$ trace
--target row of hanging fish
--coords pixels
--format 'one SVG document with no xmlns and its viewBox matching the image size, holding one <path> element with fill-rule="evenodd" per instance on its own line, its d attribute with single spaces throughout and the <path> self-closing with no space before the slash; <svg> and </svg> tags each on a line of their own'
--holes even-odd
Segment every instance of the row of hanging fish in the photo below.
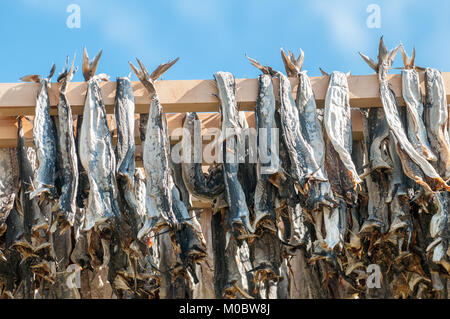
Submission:
<svg viewBox="0 0 450 319">
<path fill-rule="evenodd" d="M 252 162 L 251 136 L 245 113 L 238 109 L 234 76 L 227 72 L 214 73 L 220 105 L 221 135 L 218 140 L 220 161 L 211 165 L 206 173 L 195 147 L 197 113 L 186 113 L 183 121 L 184 135 L 178 145 L 171 145 L 166 120 L 155 83 L 178 59 L 159 66 L 150 74 L 139 59 L 139 68 L 129 64 L 149 94 L 149 113 L 140 115 L 139 132 L 135 132 L 135 109 L 132 85 L 128 77 L 117 77 L 115 108 L 117 144 L 114 148 L 99 84 L 109 78 L 104 74 L 96 74 L 101 52 L 90 62 L 85 49 L 82 69 L 87 87 L 83 114 L 74 119 L 66 94 L 68 84 L 77 70 L 68 62 L 58 78 L 59 89 L 58 116 L 51 116 L 48 86 L 55 71 L 54 65 L 47 79 L 33 74 L 21 79 L 39 83 L 33 127 L 34 148 L 25 144 L 22 126 L 27 117 L 18 117 L 18 148 L 1 150 L 0 233 L 3 239 L 0 264 L 2 296 L 10 298 L 199 298 L 446 298 L 448 294 L 449 257 L 450 145 L 449 113 L 442 76 L 438 70 L 415 67 L 415 52 L 409 57 L 401 46 L 388 52 L 381 38 L 377 63 L 361 53 L 362 58 L 377 72 L 382 107 L 351 110 L 348 75 L 341 72 L 323 73 L 329 80 L 324 109 L 317 107 L 310 80 L 303 68 L 304 54 L 280 51 L 286 74 L 248 58 L 260 71 L 255 111 L 258 152 L 258 162 Z M 387 76 L 399 49 L 403 55 L 402 94 L 406 107 L 399 107 L 394 91 L 390 88 Z M 211 202 L 210 234 L 207 239 L 198 218 L 207 211 L 192 207 L 192 197 Z M 362 112 L 363 139 L 353 140 L 351 114 L 355 111 Z M 143 169 L 135 166 L 135 135 L 139 135 L 143 149 Z M 381 273 L 379 285 L 370 285 L 369 269 L 377 266 Z M 81 274 L 81 285 L 63 285 L 73 278 L 72 270 Z M 182 163 L 174 162 L 170 153 L 176 149 L 181 151 Z M 425 74 L 425 100 L 421 93 L 419 71 Z M 293 94 L 292 77 L 298 81 L 296 99 Z M 213 272 L 213 283 L 208 283 L 207 272 Z"/>
</svg>

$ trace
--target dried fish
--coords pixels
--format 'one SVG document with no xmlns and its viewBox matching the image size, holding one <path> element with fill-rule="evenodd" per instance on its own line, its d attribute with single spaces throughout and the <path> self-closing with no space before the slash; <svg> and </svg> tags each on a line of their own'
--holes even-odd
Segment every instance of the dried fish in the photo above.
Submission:
<svg viewBox="0 0 450 319">
<path fill-rule="evenodd" d="M 49 76 L 45 79 L 38 75 L 30 75 L 22 77 L 21 80 L 27 82 L 34 82 L 39 83 L 40 87 L 36 100 L 36 108 L 33 129 L 34 144 L 36 148 L 37 157 L 39 164 L 36 177 L 33 182 L 33 190 L 30 194 L 31 199 L 38 196 L 43 193 L 47 193 L 53 195 L 54 191 L 56 159 L 56 135 L 54 126 L 50 116 L 50 102 L 48 92 L 49 83 L 55 71 L 55 66 L 53 63 Z"/>
<path fill-rule="evenodd" d="M 341 72 L 334 72 L 331 74 L 325 102 L 324 125 L 328 138 L 333 146 L 334 150 L 338 153 L 340 160 L 345 167 L 345 171 L 340 173 L 348 174 L 355 188 L 357 184 L 362 182 L 358 175 L 354 164 L 351 157 L 352 141 L 352 133 L 351 114 L 349 100 L 349 90 L 347 80 L 347 75 Z"/>
<path fill-rule="evenodd" d="M 223 72 L 215 72 L 214 77 L 218 88 L 220 103 L 222 138 L 224 141 L 223 163 L 226 197 L 229 208 L 229 223 L 238 230 L 248 232 L 253 232 L 254 230 L 250 223 L 249 211 L 246 203 L 246 199 L 244 191 L 238 180 L 238 170 L 239 166 L 238 159 L 239 151 L 238 146 L 242 143 L 241 128 L 239 121 L 239 115 L 236 102 L 235 89 L 235 82 L 234 77 L 231 73 Z"/>
<path fill-rule="evenodd" d="M 130 63 L 129 64 L 150 95 L 151 100 L 147 128 L 145 136 L 143 155 L 143 162 L 146 176 L 147 204 L 147 216 L 150 222 L 146 224 L 147 229 L 141 229 L 139 233 L 143 234 L 148 233 L 152 230 L 157 231 L 162 228 L 169 227 L 175 229 L 179 226 L 172 207 L 172 193 L 169 185 L 171 177 L 169 159 L 169 145 L 166 118 L 158 97 L 155 86 L 155 81 L 174 64 L 179 60 L 177 59 L 161 65 L 150 74 L 138 58 L 137 60 L 141 70 L 139 70 Z"/>
<path fill-rule="evenodd" d="M 435 69 L 427 68 L 425 71 L 425 77 L 426 99 L 425 114 L 426 126 L 429 139 L 433 150 L 438 157 L 438 161 L 435 166 L 437 170 L 445 180 L 450 179 L 450 155 L 449 118 L 449 114 L 446 96 L 445 89 L 441 73 Z"/>
<path fill-rule="evenodd" d="M 48 224 L 42 215 L 36 199 L 31 199 L 28 192 L 31 187 L 33 178 L 33 172 L 31 164 L 27 154 L 27 149 L 25 142 L 22 124 L 22 118 L 18 116 L 18 141 L 17 154 L 19 166 L 19 173 L 21 186 L 19 195 L 20 205 L 20 211 L 23 216 L 24 222 L 24 238 L 28 243 L 28 245 L 32 243 L 31 239 L 34 232 L 43 227 L 48 227 Z"/>
<path fill-rule="evenodd" d="M 291 168 L 290 173 L 296 182 L 301 191 L 304 192 L 308 190 L 308 186 L 306 186 L 310 180 L 327 181 L 314 157 L 311 145 L 308 144 L 302 134 L 301 123 L 299 118 L 299 114 L 292 96 L 292 91 L 289 79 L 283 74 L 279 72 L 275 76 L 279 78 L 280 106 L 278 111 L 280 114 L 285 144 L 288 150 L 291 163 Z"/>
<path fill-rule="evenodd" d="M 364 139 L 368 152 L 367 156 L 370 163 L 369 171 L 365 175 L 365 179 L 367 188 L 368 200 L 368 216 L 361 227 L 359 234 L 370 234 L 373 230 L 383 228 L 385 232 L 388 226 L 387 222 L 389 213 L 389 206 L 387 202 L 389 182 L 387 174 L 385 172 L 386 169 L 391 169 L 393 164 L 389 155 L 389 130 L 385 119 L 383 110 L 380 108 L 371 108 L 365 116 L 363 115 L 363 125 Z"/>
<path fill-rule="evenodd" d="M 210 173 L 203 173 L 201 158 L 199 160 L 198 155 L 201 150 L 201 143 L 199 151 L 198 140 L 202 137 L 198 134 L 201 127 L 197 127 L 200 123 L 197 114 L 193 112 L 186 114 L 183 125 L 184 130 L 183 133 L 184 134 L 182 141 L 182 161 L 181 165 L 182 169 L 182 178 L 187 189 L 191 194 L 200 199 L 211 200 L 221 196 L 225 189 L 223 179 L 222 166 L 217 165 L 211 167 Z"/>
<path fill-rule="evenodd" d="M 5 232 L 7 228 L 6 221 L 13 206 L 17 196 L 19 183 L 19 173 L 17 157 L 17 150 L 14 148 L 0 148 L 0 236 Z"/>
<path fill-rule="evenodd" d="M 76 212 L 76 200 L 78 185 L 78 158 L 76 152 L 76 148 L 74 134 L 72 111 L 67 99 L 66 93 L 68 84 L 76 71 L 73 68 L 74 60 L 68 69 L 69 58 L 68 57 L 65 68 L 58 78 L 58 83 L 60 84 L 59 103 L 58 101 L 59 147 L 62 159 L 63 179 L 63 183 L 61 193 L 58 204 L 60 211 L 59 218 L 65 223 L 72 225 L 74 221 Z"/>
<path fill-rule="evenodd" d="M 428 190 L 433 191 L 439 190 L 443 188 L 450 190 L 450 188 L 438 174 L 433 167 L 422 154 L 418 153 L 408 139 L 403 125 L 400 120 L 398 109 L 398 104 L 394 93 L 390 88 L 387 80 L 387 76 L 399 47 L 389 52 L 384 45 L 383 38 L 381 38 L 379 47 L 378 64 L 366 56 L 360 53 L 364 60 L 377 72 L 379 80 L 381 97 L 384 111 L 386 115 L 386 120 L 395 139 L 397 152 L 402 162 L 403 169 L 406 175 Z"/>
<path fill-rule="evenodd" d="M 294 75 L 298 78 L 299 82 L 297 89 L 296 104 L 299 114 L 299 119 L 301 124 L 302 134 L 306 142 L 312 147 L 312 154 L 321 171 L 320 175 L 328 179 L 326 172 L 324 171 L 325 151 L 325 145 L 323 135 L 323 129 L 319 119 L 314 94 L 310 80 L 305 71 L 302 71 L 304 57 L 304 53 L 300 48 L 300 56 L 296 59 L 293 53 L 289 51 L 289 56 L 281 49 L 282 58 L 286 69 L 286 73 Z M 317 204 L 329 207 L 334 207 L 336 203 L 328 180 L 314 184 L 308 197 L 308 206 L 316 208 Z"/>
<path fill-rule="evenodd" d="M 135 167 L 134 112 L 135 108 L 134 97 L 129 77 L 118 77 L 117 81 L 115 101 L 115 116 L 117 128 L 117 144 L 116 149 L 117 167 L 117 178 L 120 200 L 122 207 L 121 211 L 124 213 L 127 222 L 131 228 L 133 240 L 137 238 L 138 230 L 138 204 L 134 195 Z"/>
<path fill-rule="evenodd" d="M 432 151 L 427 136 L 427 132 L 423 121 L 424 111 L 423 99 L 420 86 L 418 73 L 416 70 L 414 62 L 415 58 L 415 49 L 410 59 L 402 47 L 401 46 L 401 51 L 404 63 L 404 67 L 402 71 L 402 95 L 407 107 L 407 132 L 409 140 L 412 144 L 418 153 L 422 154 L 427 160 L 433 162 L 437 160 L 436 156 Z"/>
<path fill-rule="evenodd" d="M 107 80 L 107 76 L 103 74 L 95 75 L 95 74 L 102 51 L 90 62 L 85 48 L 83 59 L 83 74 L 87 84 L 87 89 L 80 135 L 79 155 L 81 163 L 89 178 L 90 189 L 84 229 L 89 230 L 96 226 L 102 227 L 107 225 L 105 223 L 115 217 L 120 218 L 120 212 L 117 200 L 117 187 L 115 175 L 116 169 L 116 162 L 112 144 L 111 135 L 107 123 L 105 106 L 101 94 L 99 85 L 99 81 L 103 80 Z"/>
</svg>

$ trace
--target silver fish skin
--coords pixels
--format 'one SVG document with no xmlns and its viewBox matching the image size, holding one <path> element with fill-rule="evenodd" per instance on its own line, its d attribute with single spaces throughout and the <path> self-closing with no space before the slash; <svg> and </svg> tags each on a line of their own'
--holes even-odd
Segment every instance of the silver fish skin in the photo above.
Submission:
<svg viewBox="0 0 450 319">
<path fill-rule="evenodd" d="M 427 131 L 425 126 L 423 117 L 424 113 L 424 107 L 418 72 L 414 69 L 402 69 L 402 95 L 407 107 L 407 133 L 409 140 L 417 151 L 423 155 L 428 161 L 435 162 L 437 159 L 436 155 L 432 152 L 427 136 Z"/>
<path fill-rule="evenodd" d="M 17 157 L 17 150 L 14 148 L 0 148 L 0 235 L 4 233 L 7 227 L 5 223 L 13 206 L 17 196 L 19 184 L 19 171 Z"/>
<path fill-rule="evenodd" d="M 137 238 L 140 219 L 138 209 L 138 204 L 136 199 L 134 190 L 135 174 L 135 124 L 134 115 L 135 107 L 134 96 L 129 77 L 119 77 L 116 82 L 115 111 L 115 115 L 117 130 L 117 144 L 116 148 L 117 170 L 117 181 L 118 185 L 121 208 L 131 228 L 133 238 Z"/>
<path fill-rule="evenodd" d="M 235 92 L 235 81 L 234 77 L 231 73 L 219 71 L 213 74 L 218 88 L 218 96 L 220 100 L 221 125 L 222 135 L 224 141 L 223 164 L 226 198 L 229 208 L 229 224 L 238 227 L 244 226 L 245 231 L 255 231 L 250 223 L 250 214 L 246 203 L 246 199 L 244 191 L 238 179 L 238 171 L 239 165 L 237 156 L 238 152 L 238 144 L 242 144 L 241 137 L 241 126 L 239 120 L 239 113 L 237 108 Z M 231 130 L 235 135 L 226 140 L 226 135 Z"/>
<path fill-rule="evenodd" d="M 67 99 L 66 93 L 68 84 L 77 70 L 73 71 L 73 62 L 70 69 L 66 69 L 58 78 L 58 82 L 60 86 L 59 100 L 58 104 L 59 146 L 62 160 L 63 178 L 63 183 L 61 191 L 61 194 L 58 205 L 62 213 L 60 216 L 65 222 L 72 226 L 74 221 L 77 209 L 76 206 L 76 201 L 78 185 L 78 179 L 79 175 L 78 170 L 78 159 L 74 135 L 73 117 L 71 107 Z"/>
<path fill-rule="evenodd" d="M 389 211 L 389 204 L 387 203 L 388 191 L 383 185 L 387 185 L 389 182 L 387 174 L 384 173 L 384 169 L 391 169 L 393 164 L 390 165 L 386 162 L 391 158 L 384 158 L 383 142 L 385 139 L 387 125 L 384 118 L 382 109 L 375 108 L 371 108 L 365 116 L 363 115 L 363 128 L 365 147 L 367 153 L 365 154 L 370 164 L 369 170 L 364 177 L 366 184 L 368 196 L 368 203 L 367 208 L 368 212 L 368 216 L 362 225 L 359 234 L 366 234 L 370 233 L 375 229 L 386 228 L 388 225 L 383 222 L 388 219 Z M 387 129 L 387 138 L 389 141 L 389 129 Z"/>
<path fill-rule="evenodd" d="M 99 84 L 99 80 L 106 80 L 106 76 L 101 74 L 96 76 L 94 74 L 101 51 L 94 61 L 96 63 L 92 66 L 87 64 L 87 57 L 83 64 L 83 71 L 87 84 L 87 92 L 84 106 L 83 119 L 80 132 L 80 138 L 79 153 L 81 164 L 88 175 L 90 188 L 84 228 L 86 231 L 91 229 L 95 226 L 103 225 L 115 217 L 119 218 L 120 214 L 117 199 L 117 188 L 115 175 L 116 169 L 116 161 L 112 145 L 112 141 L 106 118 L 106 112 Z"/>
<path fill-rule="evenodd" d="M 367 126 L 368 134 L 370 134 L 370 144 L 366 146 L 369 148 L 369 157 L 371 168 L 372 170 L 391 169 L 393 165 L 388 163 L 390 158 L 386 155 L 387 146 L 386 146 L 389 140 L 390 131 L 382 108 L 373 108 L 369 110 L 369 116 Z"/>
<path fill-rule="evenodd" d="M 363 59 L 377 72 L 379 81 L 379 89 L 383 107 L 388 125 L 393 135 L 396 145 L 397 152 L 402 162 L 403 169 L 406 175 L 425 188 L 429 191 L 437 191 L 444 188 L 450 192 L 450 188 L 423 155 L 417 151 L 408 139 L 404 126 L 401 121 L 398 109 L 398 103 L 395 94 L 389 85 L 387 77 L 389 71 L 392 65 L 394 59 L 399 49 L 399 46 L 392 51 L 388 51 L 383 42 L 383 38 L 381 38 L 379 47 L 378 64 L 366 56 L 360 53 Z M 415 174 L 416 166 L 419 170 L 419 174 Z"/>
<path fill-rule="evenodd" d="M 189 192 L 182 177 L 182 165 L 179 163 L 175 163 L 171 160 L 171 187 L 173 199 L 173 210 L 177 218 L 179 224 L 185 224 L 191 228 L 187 231 L 187 236 L 191 241 L 187 243 L 192 246 L 192 242 L 202 242 L 203 249 L 206 249 L 206 244 L 204 240 L 200 224 L 197 219 L 195 210 L 193 210 L 192 204 Z M 183 235 L 183 230 L 181 232 Z"/>
<path fill-rule="evenodd" d="M 22 124 L 22 118 L 18 116 L 18 139 L 17 154 L 21 187 L 19 194 L 20 206 L 22 211 L 21 214 L 23 216 L 24 228 L 24 238 L 28 243 L 32 243 L 31 236 L 32 238 L 32 233 L 35 229 L 48 226 L 48 224 L 42 215 L 39 207 L 37 203 L 37 198 L 31 199 L 28 194 L 28 191 L 31 187 L 33 179 L 33 171 L 27 152 Z"/>
<path fill-rule="evenodd" d="M 273 136 L 273 130 L 278 130 L 275 121 L 275 97 L 273 84 L 271 75 L 263 74 L 258 77 L 258 96 L 255 108 L 256 126 L 258 137 L 258 157 L 259 167 L 258 172 L 263 180 L 268 180 L 270 175 L 280 171 L 280 164 L 278 154 L 272 154 L 272 144 L 277 144 L 277 136 Z"/>
<path fill-rule="evenodd" d="M 300 48 L 300 54 L 297 59 L 289 50 L 287 55 L 281 48 L 281 56 L 286 70 L 286 74 L 290 77 L 297 77 L 299 82 L 297 88 L 296 104 L 299 114 L 299 118 L 304 139 L 312 148 L 312 154 L 321 171 L 321 175 L 328 179 L 327 174 L 324 168 L 325 156 L 325 144 L 323 134 L 323 129 L 318 114 L 313 90 L 307 72 L 302 70 L 304 59 L 304 53 Z M 336 205 L 330 183 L 327 179 L 313 184 L 307 200 L 307 206 L 316 209 L 318 205 L 333 207 Z"/>
<path fill-rule="evenodd" d="M 434 206 L 435 212 L 431 220 L 429 228 L 430 235 L 434 240 L 426 249 L 427 253 L 432 251 L 432 260 L 434 263 L 441 264 L 449 273 L 450 269 L 450 259 L 448 253 L 449 244 L 448 240 L 450 227 L 449 210 L 450 197 L 448 192 L 439 192 L 435 193 L 430 206 Z"/>
<path fill-rule="evenodd" d="M 426 68 L 425 73 L 426 103 L 425 113 L 426 125 L 428 135 L 433 151 L 437 154 L 439 158 L 436 166 L 442 177 L 447 181 L 450 177 L 450 149 L 449 114 L 444 84 L 441 73 L 437 69 Z"/>
<path fill-rule="evenodd" d="M 134 184 L 135 162 L 135 146 L 134 131 L 135 127 L 134 120 L 134 115 L 135 105 L 134 96 L 129 77 L 118 77 L 117 81 L 115 101 L 115 116 L 117 124 L 117 137 L 118 139 L 116 151 L 117 155 L 117 174 L 125 177 L 131 189 Z"/>
<path fill-rule="evenodd" d="M 272 130 L 277 129 L 275 121 L 275 97 L 273 88 L 272 77 L 266 74 L 261 74 L 258 79 L 258 97 L 255 108 L 256 125 L 256 129 L 258 133 L 258 161 L 256 173 L 257 175 L 257 182 L 254 194 L 254 208 L 255 216 L 253 224 L 255 230 L 262 220 L 267 217 L 275 223 L 275 189 L 269 180 L 269 175 L 280 172 L 280 162 L 278 154 L 272 154 L 271 144 L 278 142 L 278 136 L 272 136 Z M 261 159 L 266 159 L 268 163 L 261 163 Z M 264 151 L 264 155 L 260 154 Z"/>
<path fill-rule="evenodd" d="M 50 115 L 50 102 L 48 92 L 49 83 L 55 70 L 55 65 L 53 65 L 50 74 L 47 78 L 43 78 L 37 75 L 31 75 L 20 78 L 22 81 L 39 83 L 40 87 L 36 100 L 36 106 L 33 131 L 34 144 L 36 148 L 37 157 L 39 165 L 37 171 L 37 175 L 33 182 L 33 190 L 30 194 L 31 200 L 43 193 L 53 194 L 54 190 L 57 149 L 56 133 Z"/>
<path fill-rule="evenodd" d="M 147 205 L 147 215 L 150 223 L 147 227 L 148 231 L 157 231 L 163 228 L 168 227 L 172 229 L 177 229 L 179 225 L 172 208 L 172 192 L 169 186 L 171 179 L 171 174 L 169 158 L 169 148 L 168 131 L 165 114 L 163 110 L 157 94 L 154 82 L 179 59 L 176 59 L 171 62 L 160 65 L 150 76 L 143 64 L 137 59 L 142 70 L 139 70 L 129 63 L 131 67 L 149 93 L 151 99 L 147 126 L 143 149 L 143 163 L 146 177 Z M 139 234 L 143 236 L 142 228 Z"/>
<path fill-rule="evenodd" d="M 195 123 L 199 123 L 198 115 L 194 112 L 189 112 L 186 115 L 183 125 L 185 135 L 181 141 L 182 145 L 183 158 L 181 165 L 182 178 L 185 186 L 190 193 L 199 199 L 212 200 L 220 196 L 225 190 L 222 170 L 218 169 L 212 169 L 209 174 L 205 174 L 202 169 L 202 163 L 196 163 L 195 159 L 196 155 L 196 147 L 195 142 L 196 136 Z"/>
<path fill-rule="evenodd" d="M 336 151 L 339 155 L 340 160 L 343 163 L 355 186 L 362 182 L 357 172 L 351 157 L 352 139 L 352 134 L 351 113 L 349 99 L 349 90 L 347 80 L 347 75 L 344 73 L 335 71 L 331 74 L 325 102 L 324 120 L 324 124 L 327 135 Z"/>
<path fill-rule="evenodd" d="M 279 80 L 280 107 L 278 111 L 280 113 L 283 133 L 284 138 L 291 162 L 291 173 L 293 178 L 301 189 L 304 189 L 306 184 L 311 180 L 323 181 L 327 181 L 313 155 L 312 147 L 307 142 L 302 134 L 302 130 L 298 110 L 293 99 L 291 85 L 289 79 L 283 74 L 277 71 L 276 76 Z"/>
</svg>

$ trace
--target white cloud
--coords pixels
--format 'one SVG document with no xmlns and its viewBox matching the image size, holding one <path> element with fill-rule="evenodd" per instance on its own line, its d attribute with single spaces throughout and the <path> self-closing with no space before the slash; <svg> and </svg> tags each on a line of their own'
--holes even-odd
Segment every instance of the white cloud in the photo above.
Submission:
<svg viewBox="0 0 450 319">
<path fill-rule="evenodd" d="M 318 16 L 321 18 L 321 22 L 325 23 L 326 27 L 325 28 L 330 33 L 330 37 L 333 41 L 336 48 L 340 51 L 346 54 L 351 53 L 352 55 L 359 50 L 368 46 L 368 42 L 370 38 L 368 35 L 369 30 L 366 25 L 366 16 L 361 13 L 365 13 L 365 7 L 360 5 L 355 5 L 355 2 L 350 3 L 341 1 L 314 1 L 310 8 Z"/>
</svg>

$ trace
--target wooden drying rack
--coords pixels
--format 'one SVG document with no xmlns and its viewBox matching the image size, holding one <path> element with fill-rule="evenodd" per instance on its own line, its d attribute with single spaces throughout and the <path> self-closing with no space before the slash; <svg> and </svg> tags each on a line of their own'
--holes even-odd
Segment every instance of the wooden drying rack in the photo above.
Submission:
<svg viewBox="0 0 450 319">
<path fill-rule="evenodd" d="M 219 101 L 216 96 L 217 90 L 214 80 L 162 80 L 157 82 L 157 91 L 167 117 L 169 132 L 181 126 L 184 115 L 179 113 L 190 112 L 204 112 L 199 114 L 203 129 L 220 126 L 220 118 L 218 113 Z M 15 115 L 34 115 L 36 97 L 40 84 L 32 83 L 0 83 L 0 147 L 14 147 L 17 143 L 17 125 Z M 349 76 L 348 80 L 350 93 L 350 105 L 355 108 L 381 107 L 377 74 Z M 249 111 L 253 111 L 257 97 L 258 79 L 236 79 L 236 86 L 237 102 L 241 111 Z M 86 89 L 86 82 L 74 82 L 69 84 L 67 92 L 67 97 L 74 115 L 82 114 Z M 108 121 L 114 137 L 115 124 L 114 117 L 114 105 L 116 81 L 100 83 L 102 94 L 108 115 Z M 140 82 L 134 81 L 132 85 L 135 97 L 135 114 L 148 113 L 149 107 L 148 94 Z M 318 107 L 323 107 L 329 80 L 327 76 L 310 78 Z M 401 74 L 389 75 L 389 82 L 397 97 L 400 105 L 405 105 L 401 95 Z M 352 119 L 354 138 L 359 139 L 362 135 L 362 121 L 361 114 L 356 110 L 352 110 Z M 51 110 L 51 114 L 57 115 L 58 88 L 56 83 L 51 83 L 49 91 Z M 24 132 L 28 143 L 32 142 L 32 124 L 24 120 Z M 450 73 L 442 73 L 446 89 L 450 93 Z M 254 112 L 247 112 L 249 125 L 254 127 Z M 296 78 L 290 79 L 295 97 L 298 82 Z M 424 93 L 424 73 L 420 71 L 420 81 Z M 171 142 L 178 141 L 179 136 L 171 135 Z M 141 144 L 138 135 L 140 130 L 136 130 L 136 143 Z M 273 83 L 277 92 L 278 88 L 277 83 Z M 136 120 L 136 129 L 138 124 Z"/>
<path fill-rule="evenodd" d="M 219 101 L 216 96 L 217 88 L 214 80 L 161 80 L 156 84 L 159 97 L 167 116 L 168 127 L 172 144 L 180 140 L 180 135 L 173 134 L 174 129 L 181 127 L 185 112 L 202 112 L 198 114 L 203 129 L 220 127 Z M 21 115 L 34 116 L 36 97 L 40 85 L 35 83 L 0 83 L 0 147 L 15 147 L 17 143 L 17 125 L 16 116 Z M 366 75 L 350 76 L 348 80 L 350 93 L 350 105 L 355 108 L 381 107 L 377 75 Z M 257 99 L 258 85 L 257 79 L 236 79 L 236 89 L 237 101 L 240 111 L 247 111 L 247 117 L 250 127 L 255 127 L 254 107 Z M 102 94 L 108 115 L 108 123 L 113 135 L 113 144 L 116 140 L 114 113 L 114 104 L 116 83 L 114 81 L 100 83 Z M 75 82 L 68 84 L 67 97 L 74 115 L 82 114 L 86 89 L 86 84 L 82 82 Z M 146 91 L 140 82 L 132 82 L 135 98 L 135 111 L 137 120 L 140 113 L 148 113 L 149 107 L 149 99 Z M 310 77 L 318 108 L 323 108 L 329 81 L 328 76 Z M 359 140 L 362 136 L 362 120 L 361 113 L 357 110 L 352 110 L 352 125 L 354 138 Z M 388 77 L 390 84 L 398 99 L 399 105 L 404 105 L 404 101 L 401 96 L 401 75 L 396 74 Z M 52 116 L 57 114 L 58 88 L 56 83 L 52 83 L 49 92 Z M 141 166 L 141 151 L 138 126 L 140 121 L 135 121 L 136 146 L 136 156 L 137 166 Z M 23 121 L 25 138 L 28 144 L 32 143 L 33 134 L 31 122 Z M 210 208 L 212 204 L 193 198 L 193 208 Z M 446 91 L 450 93 L 450 73 L 442 73 Z M 295 98 L 298 80 L 292 77 L 291 82 Z M 420 82 L 424 94 L 424 73 L 420 72 Z M 278 86 L 274 82 L 275 93 L 277 96 Z"/>
</svg>

